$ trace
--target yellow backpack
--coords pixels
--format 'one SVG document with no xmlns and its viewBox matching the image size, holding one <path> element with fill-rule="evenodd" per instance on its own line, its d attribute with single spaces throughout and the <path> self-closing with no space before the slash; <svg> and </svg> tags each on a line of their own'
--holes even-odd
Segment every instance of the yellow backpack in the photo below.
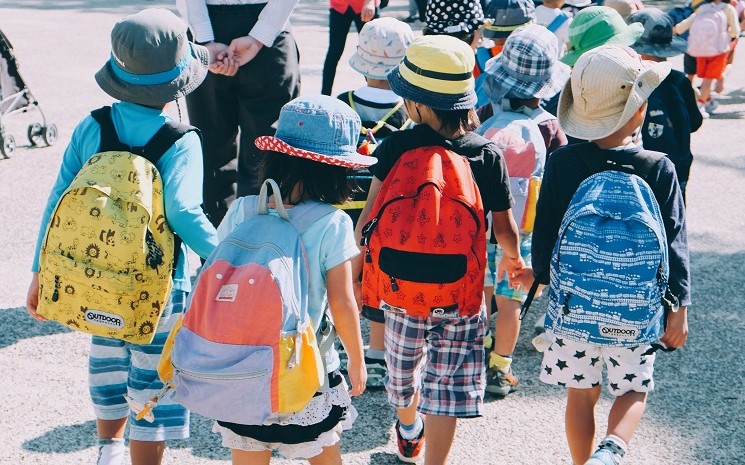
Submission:
<svg viewBox="0 0 745 465">
<path fill-rule="evenodd" d="M 120 142 L 110 116 L 111 107 L 104 107 L 91 113 L 101 127 L 101 143 L 99 151 L 88 160 L 62 195 L 50 219 L 40 253 L 40 286 L 38 312 L 45 317 L 78 331 L 140 344 L 151 343 L 160 317 L 170 295 L 174 263 L 180 248 L 180 242 L 166 223 L 163 195 L 163 184 L 155 163 L 182 136 L 195 128 L 170 122 L 166 123 L 144 147 L 128 147 Z"/>
</svg>

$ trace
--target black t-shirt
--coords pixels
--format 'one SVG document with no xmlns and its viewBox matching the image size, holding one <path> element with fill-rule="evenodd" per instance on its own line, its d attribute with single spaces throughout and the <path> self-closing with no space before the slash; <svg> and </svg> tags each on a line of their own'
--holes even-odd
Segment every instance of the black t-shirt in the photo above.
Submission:
<svg viewBox="0 0 745 465">
<path fill-rule="evenodd" d="M 645 120 L 642 129 L 643 144 L 645 149 L 666 153 L 675 166 L 679 182 L 686 182 L 689 176 L 690 168 L 693 159 L 690 148 L 690 134 L 698 129 L 702 123 L 702 118 L 696 104 L 696 100 L 692 86 L 683 73 L 673 69 L 671 72 L 654 91 L 649 98 Z"/>
<path fill-rule="evenodd" d="M 481 195 L 484 210 L 498 212 L 510 209 L 514 203 L 510 192 L 508 175 L 503 156 L 495 143 L 479 135 L 470 132 L 459 138 L 451 140 L 445 138 L 427 125 L 419 125 L 411 129 L 397 132 L 390 135 L 375 149 L 374 156 L 379 159 L 377 163 L 370 168 L 371 173 L 380 180 L 384 180 L 402 154 L 413 149 L 429 146 L 439 146 L 444 147 L 467 158 Z"/>
<path fill-rule="evenodd" d="M 600 149 L 595 143 L 580 143 L 559 148 L 547 160 L 536 210 L 536 215 L 532 240 L 532 264 L 535 274 L 543 284 L 549 284 L 550 261 L 561 223 L 573 196 L 582 181 L 594 174 L 603 170 L 600 163 L 588 163 L 587 159 L 596 160 L 611 160 L 621 165 L 630 165 L 641 174 L 647 159 L 654 154 L 635 146 L 627 149 L 609 150 Z M 669 159 L 659 154 L 660 159 L 652 166 L 645 179 L 650 186 L 660 207 L 668 244 L 669 260 L 669 284 L 672 291 L 680 300 L 681 305 L 690 305 L 690 269 L 684 205 L 674 166 Z"/>
</svg>

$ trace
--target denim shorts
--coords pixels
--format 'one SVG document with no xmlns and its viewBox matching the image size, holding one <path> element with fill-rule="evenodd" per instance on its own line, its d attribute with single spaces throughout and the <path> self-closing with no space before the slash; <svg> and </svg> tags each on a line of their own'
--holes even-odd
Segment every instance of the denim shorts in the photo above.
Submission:
<svg viewBox="0 0 745 465">
<path fill-rule="evenodd" d="M 495 295 L 518 301 L 524 301 L 527 295 L 527 289 L 519 289 L 517 290 L 510 288 L 506 273 L 501 282 L 497 283 L 496 276 L 498 264 L 501 258 L 501 248 L 495 244 L 487 243 L 487 266 L 484 286 L 495 287 L 494 292 Z M 532 234 L 521 234 L 520 247 L 520 253 L 527 266 L 531 266 L 531 256 Z"/>
<path fill-rule="evenodd" d="M 119 340 L 93 336 L 89 356 L 89 389 L 96 417 L 105 420 L 113 420 L 129 417 L 129 439 L 144 441 L 161 441 L 175 439 L 186 439 L 189 435 L 189 412 L 182 406 L 171 401 L 169 396 L 164 397 L 153 410 L 154 422 L 150 423 L 144 420 L 135 421 L 135 413 L 131 411 L 125 399 L 126 394 L 138 402 L 143 403 L 158 392 L 163 386 L 157 372 L 157 367 L 167 336 L 176 321 L 184 311 L 187 293 L 175 290 L 171 294 L 169 301 L 161 316 L 153 341 L 146 345 L 137 345 Z"/>
<path fill-rule="evenodd" d="M 420 318 L 385 312 L 385 342 L 388 373 L 385 383 L 389 401 L 396 409 L 410 406 L 416 391 L 420 391 L 419 411 L 426 414 L 465 418 L 481 416 L 486 382 L 484 356 L 483 335 L 485 331 L 486 308 L 483 304 L 480 314 L 456 318 Z"/>
</svg>

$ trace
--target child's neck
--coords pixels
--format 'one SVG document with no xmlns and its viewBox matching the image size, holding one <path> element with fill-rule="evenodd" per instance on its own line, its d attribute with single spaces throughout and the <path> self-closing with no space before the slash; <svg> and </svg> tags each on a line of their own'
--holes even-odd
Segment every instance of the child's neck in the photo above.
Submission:
<svg viewBox="0 0 745 465">
<path fill-rule="evenodd" d="M 383 80 L 368 78 L 366 78 L 367 86 L 373 88 L 388 90 L 391 90 L 390 85 L 387 80 Z"/>
<path fill-rule="evenodd" d="M 599 148 L 604 149 L 611 149 L 619 147 L 623 147 L 629 145 L 633 143 L 632 135 L 625 132 L 618 132 L 604 138 L 593 141 Z"/>
</svg>

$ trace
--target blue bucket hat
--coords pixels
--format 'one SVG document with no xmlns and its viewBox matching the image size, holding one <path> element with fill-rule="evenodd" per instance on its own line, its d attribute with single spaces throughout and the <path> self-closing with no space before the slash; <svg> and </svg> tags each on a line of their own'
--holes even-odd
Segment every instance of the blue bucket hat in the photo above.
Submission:
<svg viewBox="0 0 745 465">
<path fill-rule="evenodd" d="M 515 30 L 521 26 L 535 22 L 536 18 L 535 7 L 533 0 L 492 0 L 486 7 L 485 15 L 487 22 L 483 30 L 483 37 L 493 39 L 505 39 Z"/>
<path fill-rule="evenodd" d="M 357 145 L 361 129 L 360 116 L 346 104 L 339 99 L 323 95 L 307 95 L 295 99 L 284 105 L 280 111 L 277 130 L 275 136 L 261 136 L 254 141 L 259 150 L 272 151 L 307 159 L 326 164 L 348 168 L 359 168 L 371 166 L 377 162 L 377 158 L 357 153 Z"/>
<path fill-rule="evenodd" d="M 548 98 L 560 92 L 570 77 L 571 68 L 559 61 L 559 46 L 557 37 L 543 26 L 530 24 L 517 29 L 508 38 L 501 53 L 487 62 L 484 70 L 488 75 L 485 82 L 485 90 L 491 101 L 499 102 L 504 98 Z"/>
</svg>

